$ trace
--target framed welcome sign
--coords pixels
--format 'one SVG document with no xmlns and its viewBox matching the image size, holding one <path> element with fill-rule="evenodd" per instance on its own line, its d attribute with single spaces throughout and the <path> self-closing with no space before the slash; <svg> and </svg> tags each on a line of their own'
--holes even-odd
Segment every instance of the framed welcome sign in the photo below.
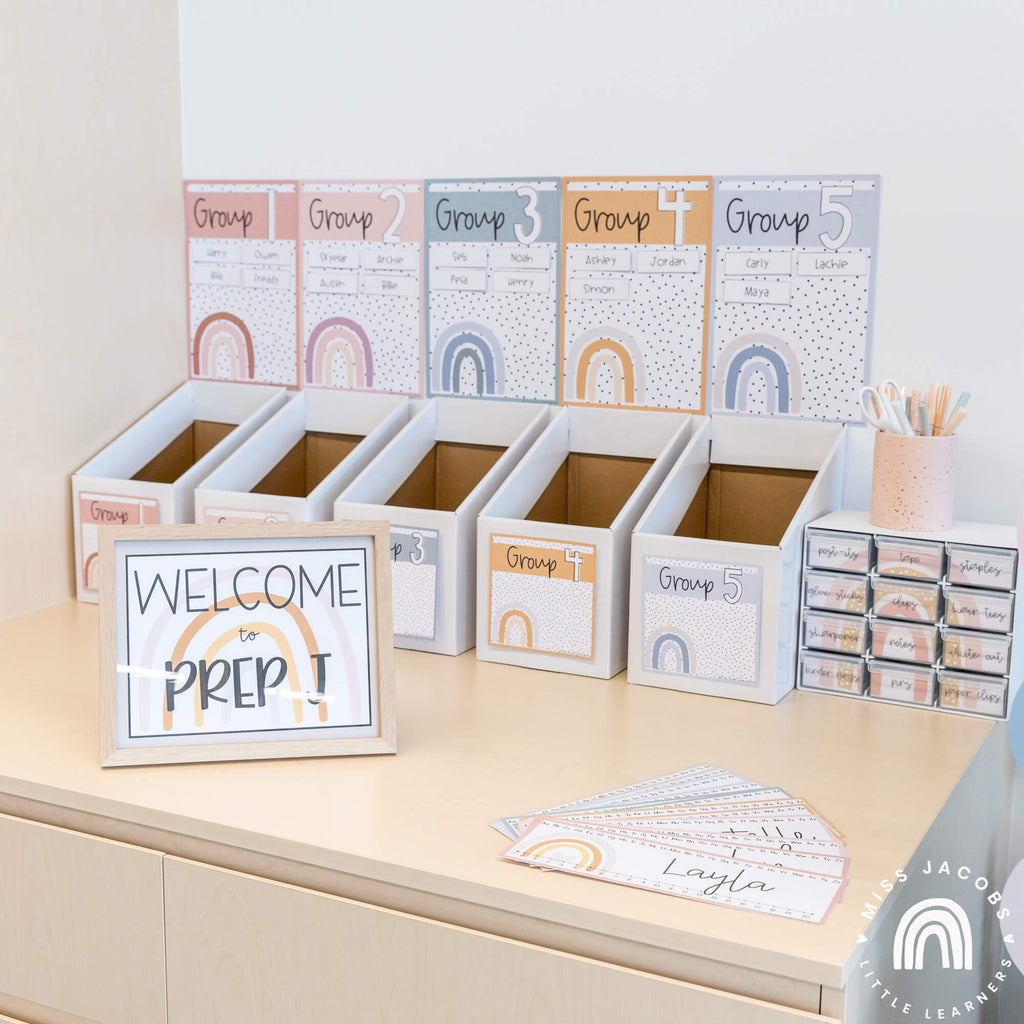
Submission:
<svg viewBox="0 0 1024 1024">
<path fill-rule="evenodd" d="M 334 522 L 243 526 L 141 526 L 102 530 L 100 544 L 101 666 L 101 759 L 103 766 L 396 752 L 389 536 L 386 523 Z"/>
</svg>

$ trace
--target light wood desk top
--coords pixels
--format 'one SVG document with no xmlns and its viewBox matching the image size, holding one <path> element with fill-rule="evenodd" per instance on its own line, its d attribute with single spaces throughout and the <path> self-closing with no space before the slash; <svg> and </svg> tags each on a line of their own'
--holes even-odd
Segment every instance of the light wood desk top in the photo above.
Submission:
<svg viewBox="0 0 1024 1024">
<path fill-rule="evenodd" d="M 480 914 L 515 914 L 526 940 L 552 945 L 551 926 L 611 937 L 838 988 L 864 925 L 862 906 L 881 880 L 906 863 L 993 726 L 986 721 L 796 691 L 773 707 L 608 681 L 476 662 L 472 651 L 456 659 L 397 650 L 398 756 L 100 769 L 98 749 L 97 608 L 72 602 L 0 623 L 0 796 L 58 824 L 46 807 L 89 815 L 93 830 L 116 837 L 118 822 L 160 832 L 166 852 L 190 854 L 189 842 L 222 843 L 227 864 L 249 853 L 395 887 L 415 913 L 419 894 L 430 894 L 440 915 L 461 924 Z M 851 863 L 850 887 L 822 926 L 795 922 L 520 866 L 498 858 L 506 842 L 488 824 L 502 815 L 520 813 L 702 763 L 722 766 L 807 799 L 846 834 Z"/>
</svg>

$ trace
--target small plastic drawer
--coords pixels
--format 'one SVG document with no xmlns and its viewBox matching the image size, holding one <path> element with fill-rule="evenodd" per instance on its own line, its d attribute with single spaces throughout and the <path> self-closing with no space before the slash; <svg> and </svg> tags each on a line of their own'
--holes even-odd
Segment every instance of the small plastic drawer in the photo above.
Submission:
<svg viewBox="0 0 1024 1024">
<path fill-rule="evenodd" d="M 1014 594 L 1004 592 L 947 585 L 945 589 L 945 620 L 948 625 L 995 632 L 1011 632 L 1013 627 Z"/>
<path fill-rule="evenodd" d="M 920 663 L 931 665 L 937 660 L 939 637 L 939 629 L 936 625 L 904 621 L 878 619 L 871 624 L 871 654 L 877 658 Z"/>
<path fill-rule="evenodd" d="M 933 668 L 916 667 L 902 663 L 873 659 L 868 661 L 869 695 L 877 699 L 910 704 L 929 706 L 934 704 L 936 692 L 936 672 Z"/>
<path fill-rule="evenodd" d="M 872 566 L 872 543 L 870 535 L 808 528 L 805 532 L 805 565 L 809 567 L 851 572 L 868 573 Z"/>
<path fill-rule="evenodd" d="M 1017 551 L 1010 549 L 964 545 L 949 542 L 946 546 L 949 561 L 948 570 L 948 581 L 953 584 L 962 584 L 1010 591 L 1015 588 L 1017 567 Z"/>
<path fill-rule="evenodd" d="M 866 617 L 855 616 L 809 610 L 804 612 L 803 639 L 804 646 L 820 650 L 834 651 L 845 654 L 864 654 L 867 650 L 869 634 L 868 621 Z"/>
<path fill-rule="evenodd" d="M 863 695 L 865 685 L 865 664 L 863 658 L 803 651 L 800 660 L 800 680 L 802 688 L 825 690 L 857 696 Z"/>
<path fill-rule="evenodd" d="M 941 587 L 937 584 L 912 582 L 883 577 L 873 577 L 872 582 L 872 613 L 878 617 L 927 622 L 938 622 L 941 610 Z"/>
<path fill-rule="evenodd" d="M 859 614 L 866 614 L 868 607 L 868 594 L 867 577 L 859 575 L 813 570 L 807 570 L 804 579 L 804 604 L 810 608 Z"/>
<path fill-rule="evenodd" d="M 961 711 L 998 718 L 1005 718 L 1008 688 L 1008 681 L 1004 679 L 992 679 L 961 672 L 953 672 L 943 669 L 939 673 L 939 707 L 943 709 Z"/>
<path fill-rule="evenodd" d="M 943 578 L 945 547 L 941 541 L 930 541 L 887 536 L 877 536 L 875 540 L 876 548 L 876 572 L 881 575 L 939 581 Z"/>
<path fill-rule="evenodd" d="M 946 628 L 943 633 L 943 665 L 947 668 L 964 670 L 990 675 L 1005 675 L 1009 672 L 1011 640 L 1008 635 L 961 630 Z"/>
</svg>

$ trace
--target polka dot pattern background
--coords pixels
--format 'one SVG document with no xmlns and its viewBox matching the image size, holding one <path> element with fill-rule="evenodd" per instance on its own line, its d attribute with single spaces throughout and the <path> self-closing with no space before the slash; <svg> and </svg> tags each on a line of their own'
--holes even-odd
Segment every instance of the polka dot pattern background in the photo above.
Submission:
<svg viewBox="0 0 1024 1024">
<path fill-rule="evenodd" d="M 856 396 L 864 382 L 870 274 L 844 276 L 772 275 L 743 275 L 742 282 L 789 282 L 792 296 L 789 305 L 724 301 L 726 253 L 792 253 L 794 271 L 800 254 L 830 254 L 824 247 L 759 247 L 721 246 L 717 248 L 715 270 L 715 299 L 712 321 L 712 382 L 729 369 L 718 363 L 723 351 L 735 338 L 750 334 L 770 334 L 780 339 L 793 353 L 800 372 L 800 418 L 830 421 L 855 421 L 861 419 Z M 761 373 L 751 376 L 745 411 L 752 414 L 769 415 L 778 403 L 768 400 L 766 380 Z M 864 254 L 870 271 L 871 251 L 865 248 L 842 249 L 842 255 Z M 722 409 L 712 404 L 712 413 Z"/>
<path fill-rule="evenodd" d="M 679 246 L 679 251 L 696 254 L 700 261 L 697 273 L 600 272 L 566 269 L 565 338 L 563 345 L 563 395 L 575 401 L 569 356 L 573 340 L 586 331 L 604 326 L 630 334 L 641 356 L 645 383 L 643 399 L 632 404 L 648 407 L 693 411 L 700 408 L 704 345 L 706 254 L 703 246 Z M 579 277 L 625 281 L 630 289 L 628 300 L 570 299 L 572 275 Z M 597 374 L 594 404 L 608 404 L 614 401 L 612 369 L 604 365 Z M 604 245 L 601 249 L 640 253 L 646 246 L 628 245 Z M 567 254 L 595 247 L 572 244 L 566 246 Z"/>
<path fill-rule="evenodd" d="M 668 663 L 659 668 L 652 664 L 650 650 L 654 640 L 663 633 L 681 633 L 689 640 L 689 675 L 724 682 L 753 685 L 758 682 L 758 605 L 745 603 L 730 605 L 723 600 L 704 600 L 699 597 L 646 593 L 643 598 L 643 624 L 644 666 L 646 670 L 677 674 Z"/>
</svg>

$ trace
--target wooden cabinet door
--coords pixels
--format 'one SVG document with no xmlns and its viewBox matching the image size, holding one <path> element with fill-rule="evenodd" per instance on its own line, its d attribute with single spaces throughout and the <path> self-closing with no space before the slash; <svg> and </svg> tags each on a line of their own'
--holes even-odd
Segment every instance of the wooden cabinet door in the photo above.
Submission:
<svg viewBox="0 0 1024 1024">
<path fill-rule="evenodd" d="M 481 933 L 171 857 L 165 857 L 168 1024 L 297 1024 L 301 1022 L 350 1022 L 354 1024 L 584 1024 L 620 1024 L 624 1021 L 699 1021 L 703 1024 L 837 1024 L 835 1020 Z"/>
<path fill-rule="evenodd" d="M 21 1001 L 55 1009 L 54 1020 L 62 1014 L 108 1024 L 163 1024 L 165 1009 L 161 854 L 48 826 L 0 815 L 0 1008 L 6 994 L 16 1006 Z"/>
</svg>

